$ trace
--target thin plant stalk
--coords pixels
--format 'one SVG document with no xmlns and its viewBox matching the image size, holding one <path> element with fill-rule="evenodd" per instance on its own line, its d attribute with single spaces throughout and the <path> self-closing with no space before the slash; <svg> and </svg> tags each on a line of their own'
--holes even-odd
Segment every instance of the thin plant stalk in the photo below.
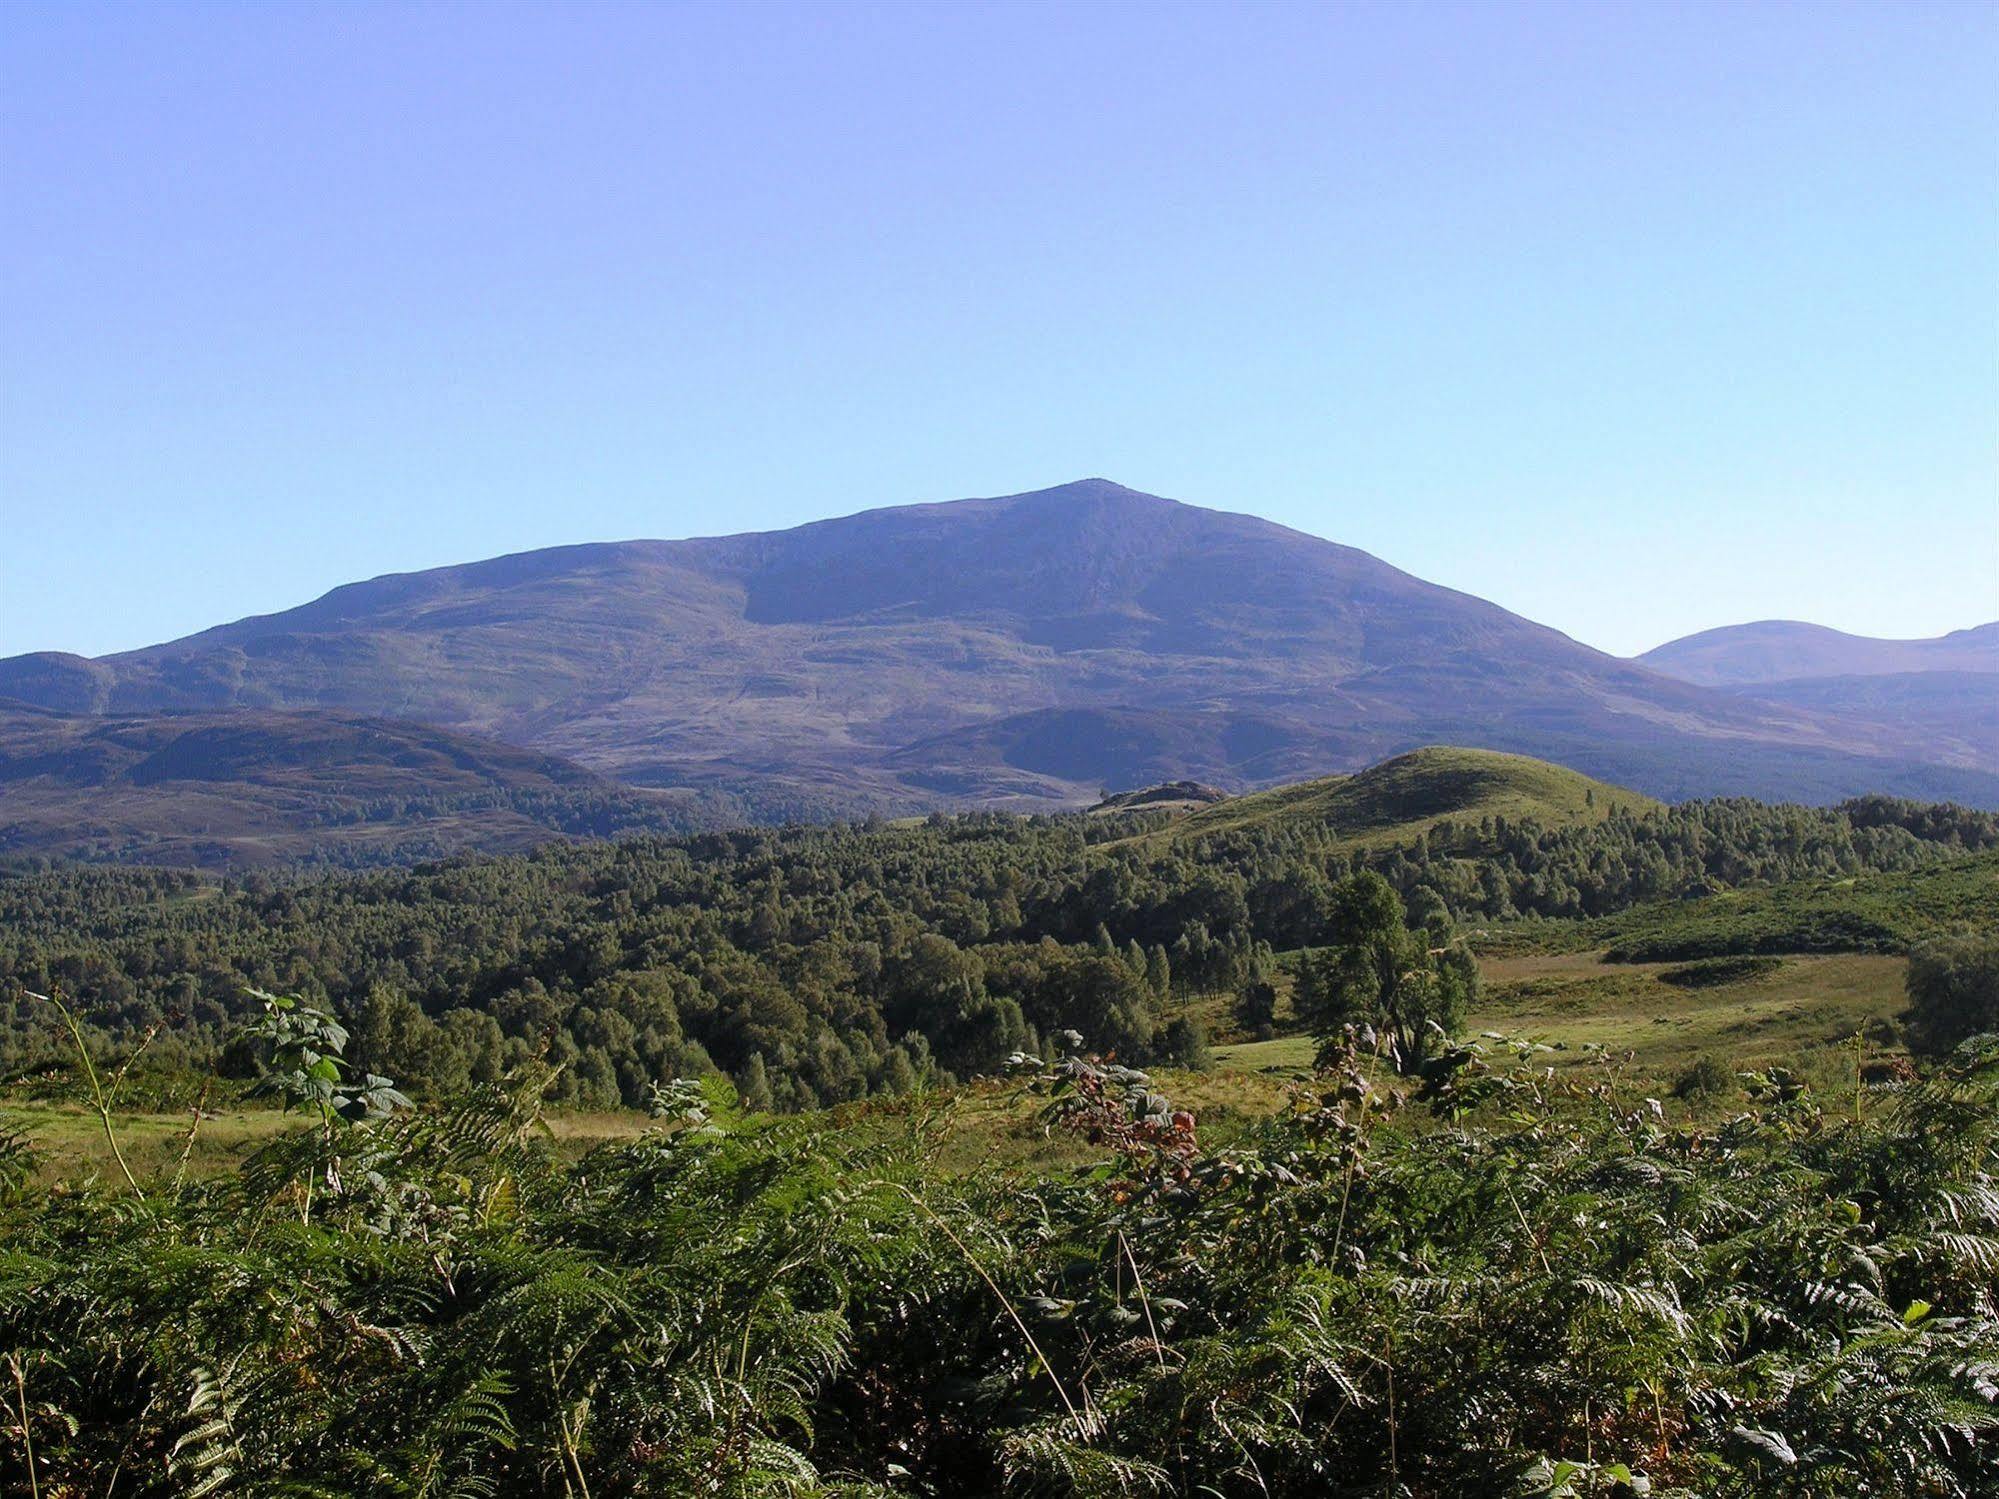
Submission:
<svg viewBox="0 0 1999 1499">
<path fill-rule="evenodd" d="M 114 1076 L 108 1091 L 98 1073 L 75 1014 L 57 996 L 36 994 L 28 990 L 30 997 L 55 1005 L 68 1030 L 90 1086 L 93 1108 L 99 1116 L 107 1143 L 117 1165 L 135 1196 L 143 1200 L 145 1195 L 132 1172 L 120 1146 L 113 1123 L 112 1110 L 118 1092 L 131 1066 L 153 1041 L 161 1026 L 157 1023 L 149 1029 L 139 1045 L 120 1067 Z"/>
<path fill-rule="evenodd" d="M 204 1079 L 201 1091 L 191 1110 L 192 1116 L 188 1130 L 184 1138 L 173 1182 L 174 1191 L 177 1196 L 182 1188 L 206 1105 L 213 1083 L 213 1078 Z"/>
<path fill-rule="evenodd" d="M 1040 1347 L 1012 1302 L 946 1220 L 917 1193 L 899 1183 L 883 1183 L 904 1195 L 938 1226 L 999 1302 L 1044 1370 L 1080 1434 L 1087 1432 L 1089 1427 L 1054 1370 L 1054 1366 Z"/>
<path fill-rule="evenodd" d="M 9 1355 L 8 1362 L 14 1377 L 25 1461 L 28 1473 L 31 1499 L 39 1499 L 39 1485 L 30 1422 L 30 1412 L 26 1394 L 24 1368 L 19 1356 Z"/>
</svg>

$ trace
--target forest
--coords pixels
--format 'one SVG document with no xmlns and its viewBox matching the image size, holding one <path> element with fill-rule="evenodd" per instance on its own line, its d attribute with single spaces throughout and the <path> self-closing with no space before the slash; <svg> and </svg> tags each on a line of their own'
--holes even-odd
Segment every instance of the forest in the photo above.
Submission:
<svg viewBox="0 0 1999 1499">
<path fill-rule="evenodd" d="M 789 827 L 546 847 L 528 855 L 461 859 L 399 871 L 215 881 L 194 873 L 105 866 L 22 867 L 0 878 L 0 1068 L 17 1077 L 63 1061 L 62 1028 L 40 995 L 63 994 L 106 1048 L 153 1035 L 149 1064 L 244 1076 L 250 1063 L 230 1027 L 256 1011 L 253 989 L 302 995 L 351 1029 L 354 1061 L 428 1094 L 451 1095 L 541 1057 L 557 1068 L 551 1102 L 642 1107 L 657 1081 L 723 1073 L 756 1108 L 805 1109 L 996 1072 L 1013 1052 L 1037 1052 L 1054 1031 L 1075 1029 L 1089 1048 L 1137 1064 L 1197 1061 L 1205 1042 L 1190 997 L 1243 996 L 1242 1033 L 1267 1027 L 1273 970 L 1337 939 L 1340 885 L 1363 871 L 1383 878 L 1402 900 L 1404 921 L 1441 948 L 1530 917 L 1584 934 L 1664 910 L 1677 933 L 1709 894 L 1955 868 L 1999 846 L 1999 815 L 1874 797 L 1827 809 L 1723 799 L 1609 814 L 1586 824 L 1442 817 L 1407 840 L 1357 845 L 1310 821 L 1258 823 L 1183 840 L 1162 812 L 1111 816 L 936 815 L 916 823 Z M 1879 921 L 1831 934 L 1834 946 L 1909 945 Z M 1754 940 L 1725 927 L 1713 947 Z"/>
</svg>

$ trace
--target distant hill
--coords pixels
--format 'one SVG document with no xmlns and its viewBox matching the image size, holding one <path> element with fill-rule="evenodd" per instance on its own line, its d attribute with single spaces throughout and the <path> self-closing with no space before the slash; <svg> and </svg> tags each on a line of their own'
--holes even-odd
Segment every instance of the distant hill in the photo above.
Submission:
<svg viewBox="0 0 1999 1499">
<path fill-rule="evenodd" d="M 1543 757 L 1660 796 L 1728 793 L 1825 801 L 1874 790 L 1999 805 L 1999 746 L 1937 736 L 1893 719 L 1734 696 L 1611 657 L 1480 599 L 1427 583 L 1364 553 L 1250 516 L 1198 508 L 1093 479 L 1024 495 L 878 510 L 774 533 L 565 547 L 351 584 L 303 606 L 97 661 L 50 652 L 0 661 L 0 694 L 73 715 L 312 712 L 416 722 L 534 750 L 621 782 L 712 796 L 764 819 L 984 805 L 1030 809 L 1090 805 L 1105 787 L 1190 778 L 1237 791 L 1363 766 L 1427 743 L 1477 744 Z"/>
<path fill-rule="evenodd" d="M 1003 805 L 1029 806 L 1076 800 L 1093 784 L 1138 785 L 1176 779 L 1224 782 L 1235 788 L 1299 779 L 1368 756 L 1372 735 L 1347 734 L 1282 711 L 1233 710 L 1201 706 L 1174 708 L 1076 706 L 1009 715 L 915 742 L 884 757 L 883 765 L 907 785 L 945 795 L 961 795 Z"/>
<path fill-rule="evenodd" d="M 1336 843 L 1356 848 L 1404 845 L 1442 820 L 1477 822 L 1486 817 L 1536 821 L 1547 827 L 1585 824 L 1609 818 L 1613 811 L 1642 812 L 1660 805 L 1648 797 L 1530 757 L 1470 749 L 1431 747 L 1403 755 L 1349 776 L 1326 778 L 1238 797 L 1198 810 L 1157 836 L 1186 841 L 1242 829 L 1311 828 L 1329 834 Z"/>
<path fill-rule="evenodd" d="M 1902 640 L 1855 636 L 1817 625 L 1794 621 L 1765 621 L 1708 630 L 1663 644 L 1636 658 L 1651 668 L 1686 681 L 1713 686 L 1740 686 L 1821 678 L 1933 672 L 1999 673 L 1999 621 L 1965 629 L 1932 639 Z"/>
<path fill-rule="evenodd" d="M 1227 799 L 1226 794 L 1217 788 L 1193 781 L 1181 780 L 1109 795 L 1087 810 L 1094 815 L 1109 815 L 1130 811 L 1186 811 L 1208 806 Z"/>
<path fill-rule="evenodd" d="M 1831 721 L 1895 723 L 1937 746 L 1939 761 L 1977 759 L 1983 747 L 1999 745 L 1999 622 L 1924 640 L 1872 639 L 1796 622 L 1770 621 L 1708 631 L 1663 645 L 1638 659 L 1659 670 L 1785 711 L 1801 711 Z"/>
<path fill-rule="evenodd" d="M 0 854 L 131 860 L 226 869 L 296 861 L 355 866 L 475 850 L 513 851 L 563 835 L 599 835 L 639 829 L 678 831 L 725 814 L 688 798 L 626 789 L 554 757 L 419 725 L 336 715 L 239 710 L 223 713 L 80 716 L 0 702 Z"/>
</svg>

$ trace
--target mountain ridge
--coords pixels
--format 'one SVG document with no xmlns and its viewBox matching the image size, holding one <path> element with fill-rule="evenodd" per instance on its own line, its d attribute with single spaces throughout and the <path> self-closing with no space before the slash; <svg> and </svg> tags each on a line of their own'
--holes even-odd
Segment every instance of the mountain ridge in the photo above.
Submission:
<svg viewBox="0 0 1999 1499">
<path fill-rule="evenodd" d="M 1363 765 L 1426 743 L 1473 743 L 1552 758 L 1662 796 L 1731 792 L 1831 800 L 1861 790 L 1945 789 L 1959 799 L 1999 801 L 1999 749 L 1895 724 L 1715 691 L 1606 654 L 1483 599 L 1426 582 L 1370 554 L 1239 512 L 1205 509 L 1091 479 L 1017 495 L 876 508 L 783 530 L 684 540 L 581 543 L 346 584 L 302 605 L 95 660 L 46 652 L 0 661 L 0 693 L 72 712 L 323 711 L 421 722 L 559 756 L 612 780 L 837 810 L 1086 805 L 1108 781 L 1204 780 L 1238 789 Z"/>
</svg>

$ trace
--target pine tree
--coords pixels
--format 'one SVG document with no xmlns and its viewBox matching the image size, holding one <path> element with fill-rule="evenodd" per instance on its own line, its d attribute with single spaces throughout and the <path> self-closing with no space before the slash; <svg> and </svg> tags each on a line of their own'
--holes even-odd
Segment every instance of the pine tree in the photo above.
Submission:
<svg viewBox="0 0 1999 1499">
<path fill-rule="evenodd" d="M 773 1094 L 762 1052 L 751 1053 L 738 1085 L 742 1106 L 751 1112 L 764 1112 L 773 1108 Z"/>
</svg>

